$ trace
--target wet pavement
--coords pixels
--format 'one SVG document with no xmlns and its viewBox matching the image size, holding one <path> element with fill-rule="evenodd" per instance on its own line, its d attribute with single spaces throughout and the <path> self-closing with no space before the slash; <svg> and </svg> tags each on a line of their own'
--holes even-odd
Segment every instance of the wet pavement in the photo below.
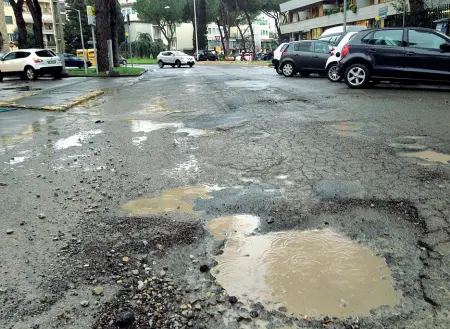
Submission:
<svg viewBox="0 0 450 329">
<path fill-rule="evenodd" d="M 58 81 L 43 79 L 33 83 L 5 80 L 0 86 L 0 100 L 35 92 L 37 99 L 63 99 L 63 91 L 103 89 L 106 94 L 63 113 L 23 110 L 0 113 L 1 213 L 0 220 L 0 328 L 76 328 L 215 328 L 222 329 L 255 328 L 275 329 L 288 328 L 399 328 L 448 328 L 450 311 L 449 287 L 450 277 L 450 119 L 449 88 L 386 85 L 364 90 L 350 90 L 342 83 L 332 83 L 319 76 L 283 78 L 267 67 L 209 66 L 177 69 L 148 66 L 149 72 L 138 78 L 114 79 L 71 78 Z"/>
</svg>

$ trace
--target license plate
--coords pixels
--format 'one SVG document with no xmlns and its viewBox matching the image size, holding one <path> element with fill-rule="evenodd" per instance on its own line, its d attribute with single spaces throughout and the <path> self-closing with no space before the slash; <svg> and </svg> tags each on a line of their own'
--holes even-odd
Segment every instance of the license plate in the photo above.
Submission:
<svg viewBox="0 0 450 329">
<path fill-rule="evenodd" d="M 51 64 L 56 64 L 56 61 L 49 61 L 46 63 Z"/>
</svg>

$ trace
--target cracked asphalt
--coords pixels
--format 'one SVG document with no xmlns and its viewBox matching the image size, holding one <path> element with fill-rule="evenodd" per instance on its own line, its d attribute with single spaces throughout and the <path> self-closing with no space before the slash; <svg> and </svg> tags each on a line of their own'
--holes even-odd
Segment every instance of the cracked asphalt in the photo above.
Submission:
<svg viewBox="0 0 450 329">
<path fill-rule="evenodd" d="M 332 83 L 318 76 L 285 78 L 266 67 L 200 65 L 193 68 L 161 69 L 149 66 L 149 72 L 138 78 L 116 79 L 112 82 L 76 78 L 63 80 L 63 84 L 84 84 L 106 89 L 105 95 L 63 113 L 56 113 L 19 110 L 0 114 L 0 237 L 0 328 L 28 329 L 67 328 L 122 328 L 123 312 L 131 309 L 136 319 L 126 328 L 368 328 L 450 328 L 450 162 L 450 89 L 441 87 L 382 85 L 372 89 L 350 90 L 342 83 Z M 232 299 L 205 269 L 215 266 L 214 257 L 224 247 L 205 230 L 207 220 L 235 214 L 249 214 L 261 217 L 261 226 L 257 234 L 287 230 L 329 228 L 369 247 L 385 260 L 391 271 L 395 288 L 401 296 L 397 306 L 374 308 L 369 316 L 338 318 L 299 316 L 284 312 L 266 311 L 261 303 L 246 304 Z M 189 186 L 208 187 L 211 198 L 196 198 L 192 211 L 175 211 L 168 209 L 157 214 L 132 216 L 120 208 L 130 200 L 159 197 L 167 190 Z M 145 275 L 154 278 L 144 292 L 136 288 Z M 18 81 L 8 81 L 7 88 L 24 84 Z M 101 294 L 92 294 L 92 288 L 102 286 Z M 2 97 L 8 98 L 13 92 L 9 88 Z M 54 90 L 56 82 L 44 82 Z M 242 311 L 255 312 L 249 318 Z"/>
</svg>

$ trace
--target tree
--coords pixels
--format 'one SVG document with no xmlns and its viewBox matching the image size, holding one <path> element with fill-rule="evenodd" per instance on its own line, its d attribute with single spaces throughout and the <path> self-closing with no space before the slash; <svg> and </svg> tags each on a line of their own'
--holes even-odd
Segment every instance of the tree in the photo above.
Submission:
<svg viewBox="0 0 450 329">
<path fill-rule="evenodd" d="M 42 15 L 42 11 L 39 3 L 38 0 L 26 0 L 27 5 L 31 15 L 33 19 L 33 29 L 35 40 L 35 47 L 38 48 L 44 48 L 43 29 Z"/>
<path fill-rule="evenodd" d="M 115 11 L 115 0 L 95 0 L 96 26 L 97 48 L 97 66 L 99 72 L 105 72 L 109 70 L 109 66 L 108 51 L 107 41 L 111 34 L 110 24 L 111 22 L 111 16 Z"/>
<path fill-rule="evenodd" d="M 262 12 L 266 14 L 270 18 L 274 19 L 277 32 L 278 36 L 278 42 L 281 43 L 282 41 L 282 36 L 280 27 L 280 23 L 286 20 L 287 18 L 287 13 L 283 12 L 280 11 L 280 4 L 286 2 L 285 0 L 265 0 L 262 5 Z M 399 0 L 402 1 L 407 1 L 405 0 Z"/>
<path fill-rule="evenodd" d="M 18 46 L 20 49 L 24 48 L 28 48 L 27 37 L 27 33 L 26 24 L 23 17 L 23 8 L 24 0 L 9 0 L 9 2 L 13 10 L 15 16 L 17 28 L 18 28 Z"/>
<path fill-rule="evenodd" d="M 219 14 L 218 10 L 220 0 L 195 0 L 196 4 L 197 18 L 197 34 L 199 39 L 198 43 L 199 49 L 207 49 L 208 45 L 207 34 L 207 27 L 209 22 L 215 22 Z M 187 0 L 183 12 L 182 20 L 185 22 L 191 22 L 193 26 L 193 48 L 197 47 L 196 46 L 195 22 L 194 17 L 194 0 Z"/>
<path fill-rule="evenodd" d="M 184 8 L 186 3 L 185 0 L 137 0 L 134 5 L 134 9 L 137 11 L 138 17 L 141 21 L 154 24 L 154 25 L 158 26 L 167 42 L 167 50 L 170 50 L 173 41 L 175 37 L 176 24 L 182 21 Z"/>
<path fill-rule="evenodd" d="M 92 38 L 91 28 L 88 24 L 86 6 L 89 5 L 91 6 L 95 4 L 93 0 L 65 0 L 68 6 L 67 13 L 67 17 L 66 21 L 64 25 L 64 34 L 66 46 L 67 51 L 75 53 L 77 49 L 82 49 L 82 45 L 81 40 L 79 19 L 78 10 L 80 10 L 80 14 L 81 18 L 84 42 L 87 49 L 88 47 L 86 42 Z"/>
</svg>

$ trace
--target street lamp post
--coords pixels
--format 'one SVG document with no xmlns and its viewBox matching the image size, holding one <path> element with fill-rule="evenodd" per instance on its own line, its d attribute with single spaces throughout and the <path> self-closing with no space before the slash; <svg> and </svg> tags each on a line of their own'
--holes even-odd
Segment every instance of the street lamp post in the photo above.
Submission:
<svg viewBox="0 0 450 329">
<path fill-rule="evenodd" d="M 83 53 L 84 66 L 86 75 L 87 75 L 87 69 L 86 54 L 84 44 L 84 40 L 82 26 L 80 10 L 75 9 L 78 13 L 80 27 L 81 41 L 82 45 Z"/>
<path fill-rule="evenodd" d="M 193 0 L 194 4 L 194 22 L 195 30 L 196 48 L 196 59 L 198 62 L 199 57 L 198 42 L 197 22 L 196 7 L 196 0 Z"/>
<path fill-rule="evenodd" d="M 344 0 L 344 4 L 343 15 L 344 16 L 343 21 L 343 31 L 344 35 L 346 33 L 347 17 L 347 0 Z"/>
</svg>

